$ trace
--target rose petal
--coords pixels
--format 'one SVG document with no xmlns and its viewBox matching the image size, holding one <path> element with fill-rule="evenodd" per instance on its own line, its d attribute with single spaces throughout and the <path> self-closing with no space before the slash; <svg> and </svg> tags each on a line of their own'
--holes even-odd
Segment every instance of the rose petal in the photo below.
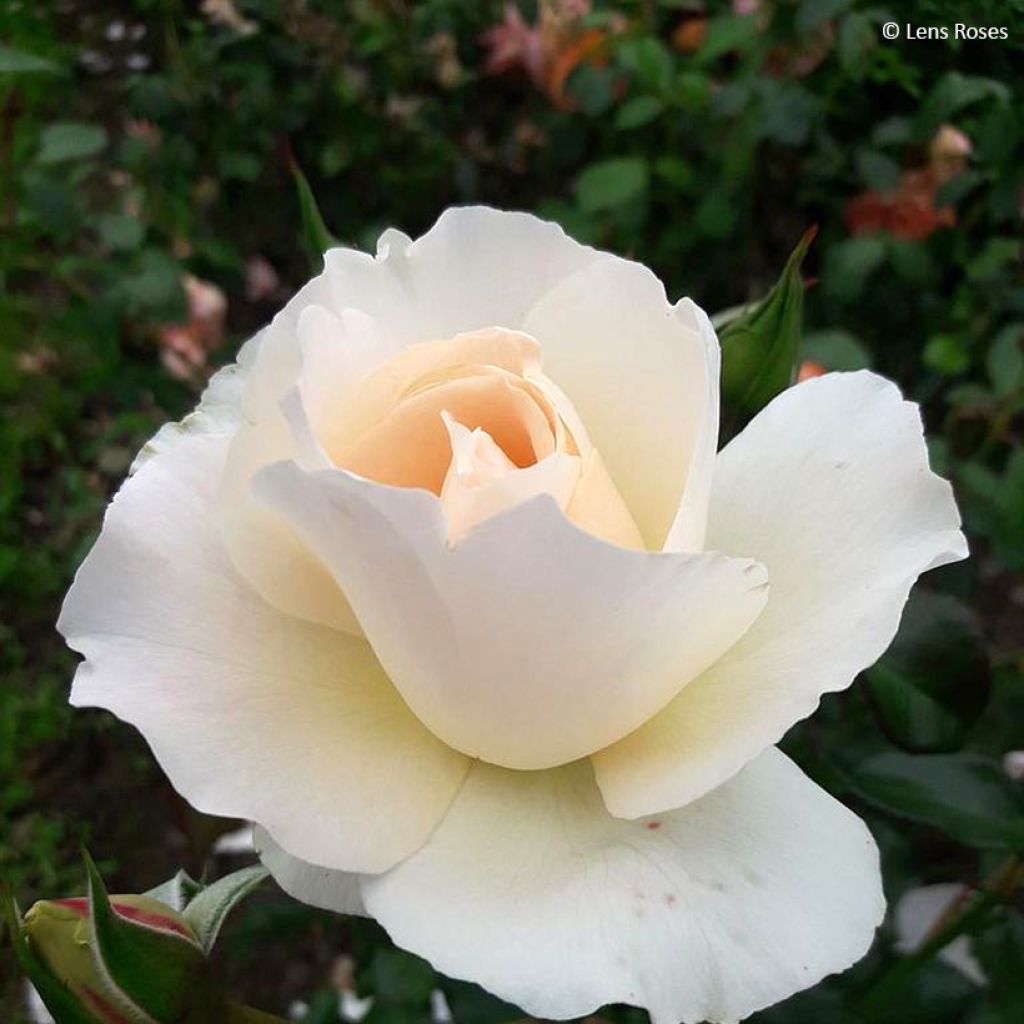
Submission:
<svg viewBox="0 0 1024 1024">
<path fill-rule="evenodd" d="M 712 790 L 815 709 L 823 693 L 842 689 L 880 656 L 894 637 L 909 590 L 921 572 L 966 557 L 966 547 L 950 485 L 930 472 L 918 407 L 902 400 L 896 386 L 868 372 L 824 375 L 797 385 L 776 398 L 717 456 L 707 544 L 717 549 L 756 558 L 767 566 L 772 588 L 765 612 L 739 642 L 645 726 L 593 758 L 598 780 L 611 812 L 630 818 L 682 805 Z"/>
<path fill-rule="evenodd" d="M 767 584 L 761 567 L 748 559 L 629 551 L 606 544 L 571 525 L 549 496 L 537 497 L 479 525 L 452 549 L 440 501 L 426 491 L 383 486 L 342 471 L 309 472 L 293 463 L 277 463 L 256 476 L 253 493 L 287 518 L 335 575 L 384 667 L 410 706 L 434 733 L 462 752 L 511 767 L 540 769 L 581 757 L 625 735 L 659 709 L 692 677 L 716 659 L 748 628 L 764 604 Z"/>
<path fill-rule="evenodd" d="M 682 299 L 674 308 L 678 317 L 691 330 L 698 331 L 704 346 L 704 377 L 705 385 L 704 406 L 681 500 L 663 548 L 669 551 L 699 551 L 704 549 L 714 467 L 718 445 L 720 398 L 720 373 L 721 359 L 718 338 L 707 314 L 689 299 Z"/>
<path fill-rule="evenodd" d="M 348 249 L 331 249 L 325 256 L 326 273 L 332 285 L 334 308 L 356 306 L 381 323 L 392 338 L 401 345 L 444 339 L 462 332 L 484 327 L 520 328 L 527 313 L 539 298 L 565 277 L 593 261 L 600 254 L 570 239 L 559 226 L 524 213 L 510 213 L 483 207 L 447 209 L 427 233 L 413 242 L 396 230 L 382 234 L 376 257 Z"/>
<path fill-rule="evenodd" d="M 485 520 L 539 494 L 549 494 L 562 510 L 566 507 L 580 478 L 580 457 L 557 452 L 526 468 L 517 468 L 487 433 L 478 429 L 471 431 L 444 412 L 442 416 L 451 442 L 451 461 L 440 496 L 448 528 L 449 543 L 457 543 L 474 527 Z"/>
<path fill-rule="evenodd" d="M 525 319 L 523 330 L 536 337 L 543 348 L 545 373 L 569 395 L 650 549 L 660 549 L 676 516 L 706 419 L 718 410 L 708 408 L 708 367 L 703 336 L 674 312 L 659 281 L 644 266 L 605 255 L 559 283 L 541 299 Z"/>
<path fill-rule="evenodd" d="M 310 864 L 288 853 L 262 828 L 258 826 L 253 830 L 253 844 L 262 862 L 271 872 L 278 885 L 288 894 L 308 905 L 340 913 L 368 917 L 361 895 L 359 874 L 329 869 Z"/>
<path fill-rule="evenodd" d="M 643 539 L 631 514 L 610 476 L 598 451 L 592 448 L 583 464 L 578 483 L 565 511 L 571 521 L 593 535 L 619 546 L 643 550 Z"/>
<path fill-rule="evenodd" d="M 346 310 L 337 316 L 313 300 L 324 297 L 324 276 L 315 279 L 289 303 L 265 332 L 258 359 L 249 360 L 244 397 L 246 417 L 233 438 L 219 490 L 217 513 L 222 539 L 235 567 L 271 605 L 288 614 L 359 636 L 361 631 L 346 600 L 329 574 L 282 518 L 252 502 L 248 492 L 253 473 L 271 461 L 292 457 L 326 465 L 326 457 L 309 444 L 302 445 L 281 406 L 296 385 L 303 393 L 304 407 L 313 422 L 323 415 L 324 389 L 332 389 L 337 401 L 368 368 L 392 352 L 379 327 L 363 315 Z M 305 385 L 312 377 L 321 382 L 317 391 Z"/>
<path fill-rule="evenodd" d="M 862 822 L 810 780 L 781 753 L 771 749 L 719 789 L 686 808 L 653 819 L 630 822 L 608 816 L 585 762 L 543 773 L 516 772 L 475 764 L 450 811 L 421 850 L 386 874 L 361 878 L 364 905 L 399 945 L 429 959 L 441 972 L 476 982 L 537 1018 L 580 1018 L 604 1004 L 624 1002 L 648 1008 L 655 1024 L 735 1021 L 847 967 L 865 953 L 885 909 L 876 846 Z M 332 905 L 326 878 L 318 888 L 294 871 L 286 878 L 294 894 Z M 339 906 L 348 883 L 339 878 Z"/>
<path fill-rule="evenodd" d="M 193 418 L 184 433 L 170 434 L 121 490 L 108 511 L 101 536 L 80 569 L 63 607 L 59 627 L 70 646 L 87 657 L 76 674 L 71 700 L 77 706 L 102 706 L 141 729 L 176 788 L 201 811 L 260 821 L 285 848 L 311 862 L 357 870 L 382 870 L 415 850 L 447 808 L 466 771 L 466 759 L 438 742 L 415 718 L 388 681 L 366 642 L 282 614 L 267 604 L 232 570 L 214 527 L 214 492 L 224 464 L 228 434 L 206 430 L 216 424 Z"/>
</svg>

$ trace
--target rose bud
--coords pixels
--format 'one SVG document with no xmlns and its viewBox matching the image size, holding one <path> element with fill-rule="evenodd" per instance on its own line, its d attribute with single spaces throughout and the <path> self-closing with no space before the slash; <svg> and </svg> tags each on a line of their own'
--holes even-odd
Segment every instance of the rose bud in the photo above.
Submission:
<svg viewBox="0 0 1024 1024">
<path fill-rule="evenodd" d="M 168 1022 L 178 1020 L 192 1002 L 194 986 L 205 963 L 197 936 L 184 919 L 165 904 L 146 896 L 126 895 L 104 897 L 100 900 L 111 912 L 104 922 L 105 909 L 98 908 L 95 916 L 90 914 L 89 900 L 85 897 L 38 901 L 28 910 L 20 930 L 27 947 L 31 978 L 47 1006 L 62 1020 L 118 1024 L 141 1019 Z"/>
</svg>

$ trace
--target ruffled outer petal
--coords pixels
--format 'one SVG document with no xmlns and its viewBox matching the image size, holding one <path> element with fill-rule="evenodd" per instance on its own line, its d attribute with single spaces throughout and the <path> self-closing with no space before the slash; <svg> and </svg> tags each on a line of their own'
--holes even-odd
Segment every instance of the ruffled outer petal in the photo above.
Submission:
<svg viewBox="0 0 1024 1024">
<path fill-rule="evenodd" d="M 808 779 L 782 753 L 771 749 L 717 791 L 681 810 L 644 821 L 622 821 L 607 814 L 586 762 L 547 772 L 521 773 L 475 764 L 448 815 L 419 852 L 386 874 L 361 878 L 362 902 L 399 945 L 429 959 L 442 973 L 475 981 L 537 1018 L 580 1018 L 606 1003 L 625 1002 L 648 1008 L 656 1024 L 736 1021 L 850 965 L 865 953 L 885 909 L 876 847 L 863 822 Z M 322 906 L 350 907 L 351 880 L 336 876 L 336 898 L 326 878 L 269 860 L 291 893 Z"/>
<path fill-rule="evenodd" d="M 417 848 L 447 808 L 467 769 L 467 759 L 444 746 L 421 725 L 391 686 L 366 642 L 280 613 L 267 604 L 233 571 L 214 526 L 213 502 L 230 434 L 222 417 L 203 414 L 188 419 L 178 431 L 164 432 L 109 508 L 100 537 L 79 571 L 58 624 L 70 646 L 87 657 L 76 673 L 71 700 L 77 706 L 102 706 L 141 729 L 175 786 L 198 808 L 209 813 L 250 818 L 263 824 L 285 848 L 311 862 L 357 870 L 384 870 Z"/>
<path fill-rule="evenodd" d="M 767 566 L 772 589 L 765 611 L 745 636 L 705 673 L 690 683 L 661 713 L 624 740 L 594 756 L 598 781 L 611 812 L 628 818 L 680 806 L 712 790 L 815 709 L 822 693 L 842 689 L 881 655 L 895 635 L 908 593 L 920 572 L 967 556 L 951 486 L 930 471 L 918 408 L 902 399 L 897 387 L 871 373 L 829 374 L 795 386 L 775 399 L 718 455 L 710 510 L 708 546 L 757 559 Z"/>
<path fill-rule="evenodd" d="M 716 554 L 691 555 L 638 552 L 609 545 L 572 525 L 549 496 L 535 498 L 482 523 L 451 548 L 441 502 L 426 491 L 382 486 L 340 470 L 311 472 L 284 461 L 258 474 L 253 493 L 287 518 L 333 572 L 390 678 L 422 721 L 455 749 L 508 767 L 545 768 L 579 758 L 625 735 L 663 706 L 692 677 L 719 657 L 749 626 L 764 605 L 767 583 L 759 564 Z"/>
<path fill-rule="evenodd" d="M 334 249 L 325 254 L 326 275 L 331 284 L 333 308 L 355 307 L 375 318 L 398 345 L 449 338 L 459 333 L 485 327 L 521 328 L 525 317 L 539 298 L 570 274 L 590 264 L 602 254 L 573 240 L 557 225 L 524 213 L 499 211 L 481 206 L 447 209 L 429 231 L 415 241 L 394 230 L 381 235 L 376 258 L 351 249 Z"/>
</svg>

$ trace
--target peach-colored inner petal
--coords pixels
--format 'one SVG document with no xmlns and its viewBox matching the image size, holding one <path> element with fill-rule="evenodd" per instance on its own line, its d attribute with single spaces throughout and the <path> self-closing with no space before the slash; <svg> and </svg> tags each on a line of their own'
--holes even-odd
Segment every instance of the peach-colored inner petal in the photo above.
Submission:
<svg viewBox="0 0 1024 1024">
<path fill-rule="evenodd" d="M 304 392 L 324 394 L 319 404 L 333 408 L 333 415 L 325 416 L 317 428 L 321 445 L 336 464 L 342 465 L 344 453 L 355 439 L 376 423 L 418 384 L 431 376 L 443 377 L 445 372 L 470 366 L 487 367 L 525 379 L 540 371 L 541 359 L 539 343 L 528 335 L 498 328 L 489 328 L 458 335 L 451 339 L 420 343 L 408 346 L 371 373 L 339 393 L 339 380 L 304 380 Z"/>
<path fill-rule="evenodd" d="M 593 448 L 585 461 L 578 483 L 566 508 L 566 515 L 582 529 L 613 544 L 634 549 L 644 549 L 644 543 L 638 528 L 625 502 L 611 478 L 597 450 Z"/>
<path fill-rule="evenodd" d="M 370 374 L 346 396 L 320 442 L 335 465 L 386 485 L 427 489 L 440 497 L 449 523 L 449 541 L 454 544 L 479 522 L 540 494 L 548 494 L 577 526 L 613 544 L 638 548 L 643 546 L 637 526 L 597 452 L 591 448 L 585 428 L 567 396 L 542 373 L 538 342 L 517 332 L 491 328 L 461 335 L 447 342 L 431 342 L 410 347 Z"/>
<path fill-rule="evenodd" d="M 339 459 L 340 466 L 367 478 L 393 486 L 420 487 L 439 495 L 452 458 L 451 442 L 441 414 L 445 412 L 469 430 L 483 429 L 513 464 L 524 469 L 555 451 L 554 438 L 546 415 L 529 394 L 504 375 L 494 374 L 459 378 L 428 386 L 404 399 L 359 438 Z"/>
</svg>

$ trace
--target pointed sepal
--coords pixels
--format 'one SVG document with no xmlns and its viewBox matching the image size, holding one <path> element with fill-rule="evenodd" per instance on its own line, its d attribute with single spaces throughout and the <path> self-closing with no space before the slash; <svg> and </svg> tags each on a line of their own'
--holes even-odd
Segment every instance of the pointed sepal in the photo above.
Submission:
<svg viewBox="0 0 1024 1024">
<path fill-rule="evenodd" d="M 751 306 L 744 307 L 719 330 L 722 353 L 722 391 L 725 401 L 745 414 L 754 414 L 793 382 L 797 364 L 802 327 L 804 283 L 800 275 L 800 266 L 818 230 L 812 226 L 803 236 L 791 254 L 776 284 L 764 299 Z"/>
<path fill-rule="evenodd" d="M 323 266 L 323 253 L 339 244 L 328 229 L 319 209 L 314 193 L 289 144 L 285 144 L 285 156 L 295 183 L 300 210 L 303 242 L 311 257 L 314 271 L 319 272 Z"/>
<path fill-rule="evenodd" d="M 236 905 L 258 887 L 270 874 L 261 864 L 242 869 L 220 879 L 198 892 L 185 909 L 183 916 L 197 937 L 204 952 L 208 954 L 212 949 L 223 922 Z"/>
<path fill-rule="evenodd" d="M 203 885 L 191 878 L 189 874 L 183 870 L 179 870 L 173 877 L 143 894 L 147 897 L 159 901 L 179 913 L 185 910 L 188 905 L 203 889 Z"/>
<path fill-rule="evenodd" d="M 110 897 L 90 856 L 84 853 L 88 877 L 88 912 L 90 945 L 97 971 L 123 997 L 127 1006 L 142 1013 L 138 1020 L 168 1024 L 183 1019 L 205 979 L 205 959 L 199 939 L 184 919 L 168 906 L 146 896 Z"/>
</svg>

